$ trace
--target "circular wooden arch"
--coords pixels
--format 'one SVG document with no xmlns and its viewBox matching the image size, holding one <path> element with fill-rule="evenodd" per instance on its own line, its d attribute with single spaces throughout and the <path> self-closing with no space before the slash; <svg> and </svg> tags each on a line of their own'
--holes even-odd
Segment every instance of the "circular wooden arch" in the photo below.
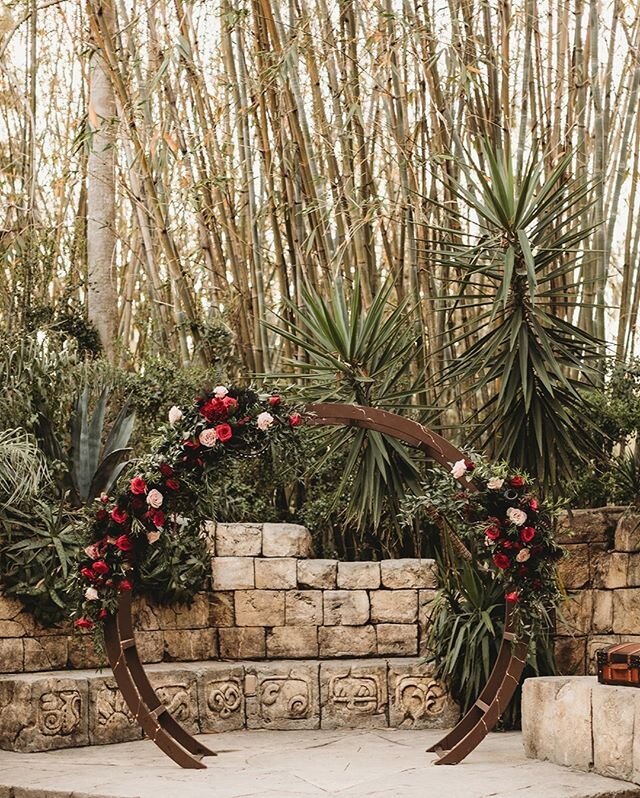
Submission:
<svg viewBox="0 0 640 798">
<path fill-rule="evenodd" d="M 134 718 L 151 740 L 182 768 L 205 768 L 202 758 L 217 755 L 211 749 L 199 742 L 172 717 L 157 695 L 148 678 L 136 649 L 131 612 L 131 593 L 122 592 L 117 613 L 105 620 L 104 630 L 106 651 L 117 684 Z M 515 640 L 513 626 L 507 609 L 504 634 L 496 662 L 487 682 L 475 703 L 453 729 L 428 750 L 439 754 L 435 764 L 456 764 L 465 758 L 495 726 L 517 688 L 526 661 L 527 643 Z M 429 458 L 446 467 L 463 457 L 462 453 L 446 440 L 415 421 L 384 410 L 355 405 L 326 403 L 309 405 L 304 409 L 307 423 L 320 426 L 354 426 L 373 430 L 392 437 L 425 452 Z M 476 490 L 472 483 L 465 483 L 465 488 Z"/>
</svg>

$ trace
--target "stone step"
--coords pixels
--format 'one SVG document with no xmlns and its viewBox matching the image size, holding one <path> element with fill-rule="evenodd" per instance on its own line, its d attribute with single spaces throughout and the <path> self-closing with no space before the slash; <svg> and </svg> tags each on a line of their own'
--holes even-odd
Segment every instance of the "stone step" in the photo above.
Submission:
<svg viewBox="0 0 640 798">
<path fill-rule="evenodd" d="M 640 690 L 633 687 L 621 687 L 598 684 L 596 677 L 585 676 L 534 677 L 526 680 L 523 687 L 522 718 L 523 742 L 527 756 L 640 784 Z"/>
<path fill-rule="evenodd" d="M 159 696 L 176 719 L 192 733 L 209 733 L 242 729 L 305 730 L 350 728 L 379 729 L 389 728 L 438 729 L 455 725 L 460 711 L 441 684 L 432 677 L 432 667 L 416 657 L 360 660 L 286 660 L 253 662 L 210 661 L 187 663 L 163 663 L 146 666 L 146 671 Z M 139 740 L 143 736 L 126 707 L 110 671 L 79 670 L 0 675 L 0 749 L 29 752 Z"/>
</svg>

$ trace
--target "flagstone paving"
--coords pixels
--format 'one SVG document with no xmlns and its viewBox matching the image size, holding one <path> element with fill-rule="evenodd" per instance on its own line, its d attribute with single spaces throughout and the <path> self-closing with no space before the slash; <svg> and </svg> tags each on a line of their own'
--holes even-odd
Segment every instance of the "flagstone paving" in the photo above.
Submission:
<svg viewBox="0 0 640 798">
<path fill-rule="evenodd" d="M 434 755 L 424 750 L 438 738 L 438 731 L 388 730 L 373 731 L 235 731 L 201 737 L 221 754 L 207 760 L 207 770 L 188 771 L 179 769 L 148 741 L 25 754 L 0 751 L 0 786 L 0 798 L 78 798 L 111 796 L 122 798 L 341 798 L 429 798 L 631 798 L 640 797 L 639 786 L 588 773 L 580 772 L 546 762 L 525 759 L 520 733 L 493 734 L 463 763 L 455 767 L 433 766 Z"/>
</svg>

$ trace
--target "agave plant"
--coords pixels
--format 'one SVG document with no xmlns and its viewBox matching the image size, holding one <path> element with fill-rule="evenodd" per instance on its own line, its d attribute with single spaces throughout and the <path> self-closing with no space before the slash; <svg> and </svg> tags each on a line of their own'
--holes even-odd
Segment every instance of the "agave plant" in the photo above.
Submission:
<svg viewBox="0 0 640 798">
<path fill-rule="evenodd" d="M 445 371 L 444 381 L 465 383 L 467 391 L 478 399 L 476 416 L 465 420 L 476 424 L 469 443 L 478 443 L 496 459 L 504 459 L 536 476 L 544 487 L 554 492 L 575 472 L 576 465 L 594 452 L 594 429 L 585 419 L 585 402 L 580 391 L 588 380 L 598 378 L 602 354 L 601 343 L 556 312 L 570 296 L 573 303 L 579 286 L 573 284 L 573 271 L 580 256 L 579 247 L 591 232 L 575 222 L 578 207 L 585 207 L 591 187 L 570 181 L 566 173 L 570 160 L 567 155 L 546 178 L 541 160 L 533 157 L 520 176 L 514 176 L 509 160 L 485 147 L 487 174 L 478 167 L 467 168 L 463 182 L 451 180 L 449 188 L 467 210 L 458 219 L 478 231 L 464 244 L 450 231 L 438 231 L 442 241 L 447 236 L 456 243 L 442 247 L 437 257 L 446 268 L 461 276 L 456 294 L 449 298 L 449 311 L 460 304 L 479 308 L 468 324 L 453 340 L 456 356 Z"/>
<path fill-rule="evenodd" d="M 393 288 L 391 282 L 381 288 L 367 309 L 364 304 L 359 284 L 356 279 L 349 297 L 342 281 L 338 278 L 327 301 L 310 287 L 304 291 L 302 308 L 290 304 L 291 320 L 282 320 L 282 326 L 268 325 L 270 329 L 291 342 L 302 355 L 286 362 L 299 377 L 302 397 L 307 401 L 341 401 L 408 412 L 417 385 L 423 385 L 422 374 L 413 372 L 421 335 L 416 330 L 410 308 L 406 302 L 393 306 L 390 299 Z M 340 451 L 345 452 L 344 467 L 333 505 L 348 487 L 350 498 L 346 510 L 347 520 L 374 533 L 378 530 L 384 513 L 395 522 L 401 499 L 408 490 L 417 490 L 419 477 L 417 464 L 404 447 L 393 439 L 374 431 L 332 429 L 321 433 L 321 445 L 332 458 Z"/>
</svg>

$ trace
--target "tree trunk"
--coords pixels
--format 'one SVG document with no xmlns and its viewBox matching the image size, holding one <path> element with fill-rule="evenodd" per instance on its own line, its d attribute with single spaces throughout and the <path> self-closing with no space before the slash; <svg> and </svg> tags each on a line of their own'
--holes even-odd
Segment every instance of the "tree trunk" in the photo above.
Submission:
<svg viewBox="0 0 640 798">
<path fill-rule="evenodd" d="M 95 48 L 90 58 L 89 123 L 92 132 L 87 168 L 87 255 L 88 271 L 87 302 L 89 319 L 97 328 L 105 354 L 112 363 L 115 358 L 115 346 L 118 318 L 116 280 L 114 257 L 116 239 L 115 230 L 115 104 L 114 91 L 102 52 Z M 103 15 L 109 30 L 113 31 L 113 9 L 111 0 L 103 0 L 94 6 L 96 14 Z"/>
</svg>

